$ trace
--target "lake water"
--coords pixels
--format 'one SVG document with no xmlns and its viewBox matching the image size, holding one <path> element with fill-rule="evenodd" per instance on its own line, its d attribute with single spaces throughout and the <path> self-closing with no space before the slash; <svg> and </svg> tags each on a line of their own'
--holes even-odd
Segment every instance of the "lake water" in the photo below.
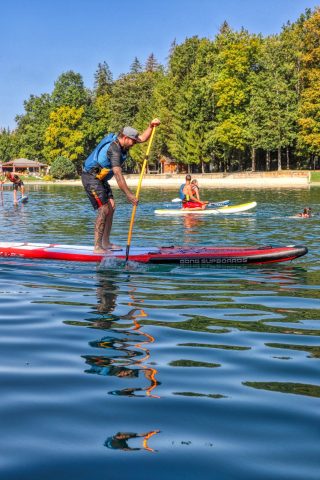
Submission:
<svg viewBox="0 0 320 480">
<path fill-rule="evenodd" d="M 233 190 L 203 191 L 203 196 L 212 200 L 230 199 L 235 203 L 256 200 L 259 206 L 251 212 L 229 216 L 191 217 L 156 217 L 152 210 L 169 202 L 178 192 L 143 189 L 134 227 L 132 245 L 223 245 L 304 244 L 309 247 L 309 254 L 290 263 L 261 266 L 193 268 L 177 266 L 150 266 L 134 264 L 89 264 L 40 260 L 0 259 L 0 350 L 1 420 L 0 478 L 6 480 L 31 480 L 204 479 L 319 479 L 320 465 L 319 443 L 320 381 L 320 311 L 319 216 L 306 219 L 294 217 L 305 205 L 320 213 L 320 188 L 297 190 Z M 14 209 L 11 192 L 5 190 L 0 212 L 1 240 L 91 244 L 95 215 L 80 187 L 50 186 L 31 186 L 29 203 Z M 125 245 L 131 208 L 116 191 L 118 207 L 114 222 L 112 241 Z"/>
</svg>

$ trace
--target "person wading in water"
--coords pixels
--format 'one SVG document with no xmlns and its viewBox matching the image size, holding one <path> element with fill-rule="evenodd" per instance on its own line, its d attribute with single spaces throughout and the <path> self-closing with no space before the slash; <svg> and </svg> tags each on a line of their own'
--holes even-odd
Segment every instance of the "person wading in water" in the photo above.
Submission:
<svg viewBox="0 0 320 480">
<path fill-rule="evenodd" d="M 13 187 L 14 205 L 18 205 L 17 192 L 19 189 L 21 192 L 21 196 L 23 197 L 25 192 L 24 188 L 24 184 L 20 177 L 14 173 L 10 172 L 6 172 L 5 174 L 5 178 L 1 183 L 2 185 L 8 180 L 13 183 Z"/>
</svg>

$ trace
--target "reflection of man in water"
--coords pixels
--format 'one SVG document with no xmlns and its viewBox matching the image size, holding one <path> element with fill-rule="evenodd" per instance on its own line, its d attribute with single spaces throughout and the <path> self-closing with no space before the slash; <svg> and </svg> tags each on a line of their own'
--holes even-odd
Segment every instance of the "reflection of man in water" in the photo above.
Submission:
<svg viewBox="0 0 320 480">
<path fill-rule="evenodd" d="M 92 327 L 105 330 L 112 332 L 110 336 L 103 337 L 102 339 L 89 342 L 89 345 L 96 349 L 101 349 L 102 355 L 83 355 L 82 357 L 91 368 L 85 370 L 85 373 L 101 375 L 102 376 L 115 376 L 119 378 L 137 379 L 142 374 L 148 382 L 148 386 L 144 387 L 126 388 L 109 392 L 109 394 L 135 396 L 135 392 L 146 392 L 146 396 L 153 396 L 152 391 L 160 384 L 156 379 L 156 375 L 157 371 L 152 367 L 148 367 L 144 364 L 149 359 L 150 353 L 146 345 L 154 342 L 154 338 L 140 330 L 141 326 L 137 323 L 137 317 L 145 317 L 146 313 L 140 308 L 133 308 L 125 315 L 116 315 L 112 313 L 117 305 L 117 288 L 116 283 L 102 273 L 98 274 L 99 284 L 97 290 L 98 303 L 96 308 L 99 314 L 103 314 L 102 318 L 90 322 Z M 135 326 L 134 330 L 125 330 L 122 326 L 119 331 L 115 324 L 119 320 L 128 320 L 133 321 Z"/>
<path fill-rule="evenodd" d="M 100 279 L 99 285 L 97 289 L 97 296 L 98 300 L 97 307 L 97 311 L 101 314 L 106 313 L 106 314 L 110 313 L 114 310 L 116 306 L 117 294 L 117 289 L 115 283 L 109 279 L 107 279 L 101 274 Z"/>
<path fill-rule="evenodd" d="M 143 444 L 143 448 L 150 451 L 155 451 L 149 447 L 148 448 L 147 442 L 150 437 L 160 432 L 160 430 L 155 430 L 149 432 L 138 434 L 140 433 L 123 432 L 119 432 L 113 436 L 107 439 L 104 444 L 107 448 L 114 449 L 118 449 L 126 451 L 134 451 L 141 450 L 141 447 L 130 447 L 128 444 L 128 440 L 135 438 L 142 437 L 144 438 Z"/>
<path fill-rule="evenodd" d="M 134 369 L 128 368 L 124 366 L 117 366 L 112 364 L 115 360 L 104 357 L 94 356 L 83 356 L 85 359 L 87 364 L 89 364 L 91 368 L 85 371 L 85 373 L 96 374 L 104 376 L 109 376 L 126 377 L 133 378 L 138 377 L 139 373 L 138 369 Z"/>
</svg>

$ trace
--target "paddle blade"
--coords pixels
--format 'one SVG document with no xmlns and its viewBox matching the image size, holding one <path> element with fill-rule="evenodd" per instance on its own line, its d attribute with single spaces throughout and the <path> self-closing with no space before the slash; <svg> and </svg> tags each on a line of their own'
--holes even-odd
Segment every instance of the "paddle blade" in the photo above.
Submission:
<svg viewBox="0 0 320 480">
<path fill-rule="evenodd" d="M 130 244 L 127 244 L 126 249 L 126 264 L 128 261 L 130 248 Z"/>
</svg>

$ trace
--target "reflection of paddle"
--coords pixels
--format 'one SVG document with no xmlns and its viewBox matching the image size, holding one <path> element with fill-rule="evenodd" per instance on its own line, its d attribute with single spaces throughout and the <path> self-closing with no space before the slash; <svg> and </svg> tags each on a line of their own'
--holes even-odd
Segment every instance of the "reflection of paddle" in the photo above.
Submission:
<svg viewBox="0 0 320 480">
<path fill-rule="evenodd" d="M 138 201 L 139 199 L 140 192 L 142 181 L 142 180 L 146 167 L 153 139 L 155 132 L 155 126 L 152 126 L 152 130 L 145 157 L 144 160 L 138 184 L 137 190 L 135 195 L 137 199 Z M 126 263 L 128 260 L 130 247 L 133 227 L 135 216 L 137 206 L 135 204 L 133 207 L 131 218 L 128 235 L 126 251 Z"/>
<path fill-rule="evenodd" d="M 1 182 L 1 200 L 2 206 L 4 206 L 4 202 L 3 191 L 3 185 Z"/>
</svg>

